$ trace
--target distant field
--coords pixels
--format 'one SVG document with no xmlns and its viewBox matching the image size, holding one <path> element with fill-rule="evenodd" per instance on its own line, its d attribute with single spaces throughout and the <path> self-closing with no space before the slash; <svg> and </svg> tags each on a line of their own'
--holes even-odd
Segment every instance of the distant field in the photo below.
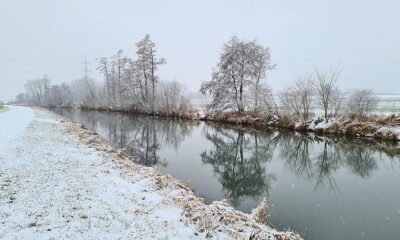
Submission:
<svg viewBox="0 0 400 240">
<path fill-rule="evenodd" d="M 379 100 L 378 107 L 376 110 L 376 114 L 388 115 L 395 114 L 400 114 L 400 94 L 378 94 L 377 96 Z M 211 102 L 211 98 L 192 98 L 191 101 L 193 107 L 198 108 L 204 108 L 207 104 Z M 321 112 L 319 108 L 317 107 L 316 106 L 315 112 Z"/>
<path fill-rule="evenodd" d="M 379 114 L 389 115 L 392 114 L 399 114 L 400 112 L 400 94 L 394 94 L 390 95 L 382 94 L 380 95 L 378 95 L 379 100 L 378 109 L 375 111 Z"/>
</svg>

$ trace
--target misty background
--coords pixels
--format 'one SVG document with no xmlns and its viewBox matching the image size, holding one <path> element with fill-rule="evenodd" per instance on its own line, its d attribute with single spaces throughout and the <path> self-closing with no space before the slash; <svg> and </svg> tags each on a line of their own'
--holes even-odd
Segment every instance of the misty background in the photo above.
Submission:
<svg viewBox="0 0 400 240">
<path fill-rule="evenodd" d="M 131 1 L 125 0 L 103 1 L 80 1 L 76 0 L 62 1 L 47 0 L 29 1 L 14 0 L 10 1 L 1 0 L 0 11 L 0 100 L 7 101 L 23 90 L 24 83 L 28 80 L 48 74 L 53 83 L 68 82 L 82 77 L 83 62 L 86 57 L 90 64 L 91 76 L 99 81 L 103 79 L 97 71 L 97 58 L 114 54 L 118 50 L 123 48 L 125 55 L 132 56 L 135 50 L 134 46 L 146 33 L 150 34 L 158 49 L 158 56 L 166 58 L 167 64 L 161 67 L 159 74 L 161 79 L 170 80 L 174 79 L 185 84 L 189 91 L 198 91 L 202 81 L 210 79 L 212 70 L 218 60 L 223 44 L 233 35 L 249 40 L 256 39 L 262 44 L 271 48 L 272 61 L 277 64 L 277 69 L 271 72 L 267 79 L 268 84 L 276 91 L 288 85 L 298 76 L 313 71 L 314 66 L 324 70 L 341 66 L 343 70 L 337 85 L 345 90 L 350 90 L 354 88 L 371 88 L 380 93 L 399 93 L 400 35 L 398 28 L 400 3 L 396 1 L 305 1 L 179 1 Z"/>
</svg>

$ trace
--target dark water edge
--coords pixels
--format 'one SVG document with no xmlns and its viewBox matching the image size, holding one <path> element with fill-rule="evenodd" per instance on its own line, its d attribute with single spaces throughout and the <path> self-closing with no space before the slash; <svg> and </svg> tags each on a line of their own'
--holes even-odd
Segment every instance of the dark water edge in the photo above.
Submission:
<svg viewBox="0 0 400 240">
<path fill-rule="evenodd" d="M 187 121 L 181 119 L 161 118 L 113 112 L 79 111 L 64 109 L 55 109 L 54 111 L 79 123 L 107 138 L 116 148 L 123 148 L 137 157 L 140 164 L 158 167 L 161 171 L 185 182 L 209 203 L 215 200 L 227 199 L 235 208 L 249 213 L 265 196 L 270 204 L 270 220 L 279 230 L 292 229 L 298 232 L 306 239 L 396 239 L 400 234 L 400 159 L 396 144 L 343 138 L 324 138 L 311 134 L 301 134 L 290 131 L 237 126 L 227 126 L 223 124 Z"/>
</svg>

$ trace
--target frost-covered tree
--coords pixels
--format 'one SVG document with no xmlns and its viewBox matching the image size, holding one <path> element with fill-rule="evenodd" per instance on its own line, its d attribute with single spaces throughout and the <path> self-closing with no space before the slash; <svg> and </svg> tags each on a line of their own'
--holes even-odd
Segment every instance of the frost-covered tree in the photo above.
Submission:
<svg viewBox="0 0 400 240">
<path fill-rule="evenodd" d="M 157 52 L 156 48 L 156 44 L 150 39 L 150 35 L 146 34 L 144 38 L 136 44 L 137 49 L 136 53 L 138 58 L 136 62 L 138 69 L 142 74 L 142 80 L 144 84 L 140 86 L 144 89 L 144 95 L 146 99 L 150 106 L 151 111 L 154 112 L 155 102 L 155 93 L 156 83 L 159 78 L 156 73 L 159 66 L 165 64 L 166 62 L 164 58 L 158 58 L 156 54 Z"/>
<path fill-rule="evenodd" d="M 104 75 L 105 81 L 105 86 L 107 98 L 107 101 L 109 107 L 111 102 L 110 94 L 111 96 L 110 88 L 111 90 L 110 72 L 109 62 L 108 59 L 105 57 L 101 57 L 99 60 L 99 65 L 97 69 L 98 70 Z"/>
<path fill-rule="evenodd" d="M 250 103 L 253 102 L 255 111 L 258 107 L 260 93 L 263 89 L 262 80 L 265 78 L 267 71 L 272 69 L 276 66 L 271 63 L 270 53 L 269 49 L 261 45 L 256 40 L 250 41 L 241 40 L 234 35 L 228 42 L 224 44 L 223 50 L 221 54 L 219 62 L 214 70 L 210 81 L 203 82 L 201 89 L 202 94 L 210 93 L 213 97 L 213 101 L 210 107 L 223 110 L 230 109 L 237 109 L 238 112 L 242 112 L 250 108 Z"/>
<path fill-rule="evenodd" d="M 36 105 L 53 107 L 64 106 L 75 106 L 83 108 L 108 109 L 113 109 L 121 111 L 134 111 L 152 113 L 178 114 L 182 111 L 187 110 L 189 101 L 185 96 L 184 89 L 182 85 L 174 81 L 163 81 L 159 83 L 159 78 L 157 72 L 160 65 L 165 64 L 165 59 L 157 57 L 156 43 L 152 42 L 149 35 L 145 35 L 143 39 L 136 44 L 137 49 L 136 56 L 132 59 L 124 55 L 122 50 L 118 50 L 114 55 L 108 58 L 102 56 L 99 60 L 97 69 L 101 72 L 104 77 L 104 82 L 100 83 L 89 77 L 88 62 L 85 60 L 84 76 L 80 79 L 59 85 L 51 85 L 47 77 L 28 81 L 25 86 L 26 90 L 26 94 L 20 96 L 20 102 Z"/>
<path fill-rule="evenodd" d="M 293 115 L 301 121 L 302 126 L 305 126 L 307 121 L 312 115 L 311 107 L 313 94 L 313 89 L 314 79 L 311 74 L 307 74 L 301 77 L 290 86 L 282 91 L 279 96 L 282 109 L 288 114 Z"/>
<path fill-rule="evenodd" d="M 333 92 L 332 99 L 331 109 L 331 113 L 333 116 L 337 116 L 343 112 L 343 105 L 345 97 L 345 96 L 340 89 L 336 87 Z"/>
<path fill-rule="evenodd" d="M 250 83 L 250 87 L 253 93 L 252 98 L 254 102 L 254 111 L 260 111 L 266 107 L 265 105 L 271 105 L 271 98 L 272 92 L 270 88 L 263 83 L 263 81 L 266 77 L 268 71 L 272 70 L 277 66 L 271 62 L 271 58 L 270 49 L 259 44 L 255 41 L 248 43 L 253 50 L 253 54 L 251 56 L 252 60 L 251 61 L 253 79 Z"/>
<path fill-rule="evenodd" d="M 124 94 L 125 90 L 123 86 L 124 85 L 123 83 L 126 70 L 128 65 L 129 59 L 125 56 L 123 54 L 123 50 L 118 50 L 116 54 L 111 57 L 111 60 L 109 64 L 109 68 L 111 77 L 110 76 L 109 82 L 111 86 L 111 88 L 114 104 L 112 104 L 118 106 L 122 106 L 125 104 L 124 101 Z M 101 67 L 104 63 L 100 65 L 100 69 L 103 69 L 103 75 L 106 71 L 105 67 Z"/>
<path fill-rule="evenodd" d="M 30 80 L 28 80 L 24 86 L 27 94 L 29 97 L 29 104 L 44 106 L 47 104 L 48 100 L 48 93 L 50 86 L 50 79 L 46 76 L 48 75 L 44 75 L 43 78 L 39 78 Z"/>
<path fill-rule="evenodd" d="M 336 84 L 338 78 L 340 74 L 340 69 L 337 69 L 329 73 L 325 73 L 320 71 L 317 69 L 315 69 L 316 81 L 314 82 L 314 86 L 316 94 L 316 96 L 321 107 L 323 108 L 324 112 L 324 117 L 327 121 L 328 116 L 328 112 L 334 103 L 335 94 L 338 90 Z"/>
<path fill-rule="evenodd" d="M 188 105 L 187 105 L 189 101 L 184 95 L 184 89 L 181 84 L 175 81 L 166 81 L 159 83 L 160 86 L 157 92 L 158 99 L 157 104 L 159 110 L 161 110 L 166 113 L 177 113 L 181 111 L 185 111 L 188 107 Z"/>
<path fill-rule="evenodd" d="M 349 112 L 351 115 L 362 116 L 366 116 L 372 112 L 374 110 L 375 110 L 378 104 L 378 99 L 373 91 L 374 90 L 366 89 L 360 89 L 362 90 L 357 90 L 352 93 L 349 97 L 347 103 L 347 108 Z"/>
</svg>

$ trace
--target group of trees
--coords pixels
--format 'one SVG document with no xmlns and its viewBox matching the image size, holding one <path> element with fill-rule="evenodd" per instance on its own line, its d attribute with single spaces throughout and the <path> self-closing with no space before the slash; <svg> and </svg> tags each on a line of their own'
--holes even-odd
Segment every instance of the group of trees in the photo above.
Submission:
<svg viewBox="0 0 400 240">
<path fill-rule="evenodd" d="M 326 121 L 329 118 L 341 115 L 358 116 L 364 117 L 371 113 L 377 106 L 378 100 L 373 91 L 366 89 L 356 90 L 351 93 L 346 95 L 340 91 L 336 84 L 340 73 L 339 69 L 326 73 L 320 71 L 316 69 L 314 74 L 307 74 L 303 77 L 299 78 L 292 85 L 280 92 L 278 102 L 279 100 L 280 108 L 276 111 L 280 111 L 288 115 L 294 116 L 301 121 L 304 126 L 307 120 L 314 114 L 313 110 L 318 106 L 323 112 L 323 116 Z"/>
<path fill-rule="evenodd" d="M 339 90 L 337 83 L 341 70 L 337 69 L 327 73 L 315 69 L 314 73 L 309 73 L 298 78 L 295 82 L 275 96 L 272 93 L 272 91 L 265 82 L 268 71 L 273 70 L 277 66 L 271 62 L 270 51 L 268 47 L 264 47 L 255 40 L 251 41 L 241 40 L 234 36 L 225 44 L 218 63 L 213 73 L 210 81 L 203 82 L 201 89 L 201 93 L 210 93 L 214 99 L 208 107 L 213 110 L 218 112 L 225 111 L 235 111 L 239 112 L 252 111 L 269 116 L 274 116 L 282 117 L 286 116 L 293 117 L 300 121 L 304 126 L 313 114 L 317 104 L 323 111 L 323 117 L 326 119 L 331 116 L 335 116 L 347 113 L 352 115 L 365 116 L 373 111 L 376 107 L 377 103 L 377 99 L 372 90 L 356 90 L 348 97 Z"/>
<path fill-rule="evenodd" d="M 314 110 L 318 105 L 323 112 L 324 119 L 346 113 L 359 116 L 365 116 L 372 112 L 377 104 L 377 99 L 371 90 L 356 90 L 349 96 L 342 93 L 336 85 L 341 71 L 337 69 L 327 73 L 318 70 L 300 77 L 292 84 L 276 95 L 272 95 L 272 90 L 265 82 L 268 72 L 276 68 L 276 64 L 272 63 L 270 49 L 262 45 L 255 40 L 249 41 L 243 40 L 233 36 L 229 41 L 225 43 L 218 63 L 215 68 L 209 81 L 203 82 L 200 89 L 203 94 L 210 94 L 213 98 L 208 108 L 217 112 L 232 111 L 243 112 L 250 111 L 266 116 L 290 117 L 300 121 L 302 125 L 306 125 L 307 121 L 314 115 Z M 104 80 L 101 84 L 88 76 L 87 62 L 85 60 L 85 73 L 83 77 L 70 83 L 56 84 L 51 84 L 50 79 L 46 76 L 28 81 L 25 85 L 26 92 L 17 96 L 17 102 L 50 107 L 77 105 L 84 108 L 102 108 L 126 111 L 176 113 L 187 110 L 189 101 L 185 96 L 183 85 L 175 81 L 160 81 L 158 74 L 158 68 L 166 63 L 165 59 L 158 56 L 156 45 L 147 34 L 143 39 L 136 43 L 135 59 L 125 56 L 122 50 L 117 51 L 112 57 L 100 57 L 97 69 L 103 74 Z"/>
<path fill-rule="evenodd" d="M 24 85 L 26 92 L 25 94 L 21 94 L 17 95 L 16 100 L 20 102 L 26 102 L 28 101 L 35 105 L 44 106 L 49 101 L 50 83 L 50 79 L 46 76 L 48 75 L 45 75 L 41 78 L 33 79 L 26 82 L 26 84 Z"/>
<path fill-rule="evenodd" d="M 17 96 L 16 102 L 42 106 L 61 107 L 76 105 L 85 108 L 101 108 L 152 113 L 158 112 L 169 113 L 175 113 L 188 109 L 189 100 L 185 96 L 184 87 L 179 83 L 175 81 L 161 81 L 157 73 L 158 68 L 162 65 L 166 63 L 165 59 L 157 56 L 156 44 L 151 40 L 148 33 L 142 40 L 136 43 L 136 58 L 132 59 L 124 55 L 122 50 L 117 51 L 117 53 L 109 58 L 101 57 L 98 64 L 98 69 L 104 77 L 104 82 L 98 82 L 88 76 L 87 62 L 85 60 L 85 73 L 83 77 L 70 83 L 56 84 L 52 85 L 47 75 L 40 79 L 29 80 L 25 85 L 26 92 Z"/>
</svg>

